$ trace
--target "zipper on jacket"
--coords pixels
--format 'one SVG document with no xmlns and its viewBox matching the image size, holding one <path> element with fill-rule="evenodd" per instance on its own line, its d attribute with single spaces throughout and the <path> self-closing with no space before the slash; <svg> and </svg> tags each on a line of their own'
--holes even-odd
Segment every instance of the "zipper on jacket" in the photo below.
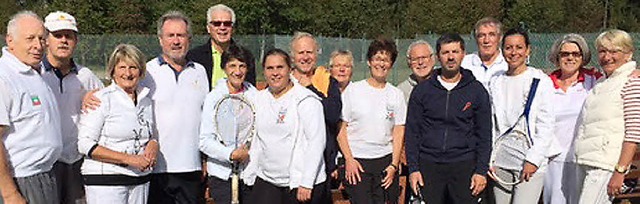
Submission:
<svg viewBox="0 0 640 204">
<path fill-rule="evenodd" d="M 448 121 L 448 117 L 449 103 L 450 95 L 451 91 L 449 89 L 447 92 L 445 108 L 445 123 L 449 122 Z M 445 124 L 445 130 L 444 135 L 442 151 L 446 151 L 447 147 L 448 128 L 448 125 Z"/>
</svg>

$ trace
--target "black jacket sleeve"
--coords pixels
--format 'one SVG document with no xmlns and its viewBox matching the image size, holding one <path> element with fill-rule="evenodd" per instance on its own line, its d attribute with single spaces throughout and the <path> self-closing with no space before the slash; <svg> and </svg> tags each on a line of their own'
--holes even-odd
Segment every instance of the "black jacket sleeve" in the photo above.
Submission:
<svg viewBox="0 0 640 204">
<path fill-rule="evenodd" d="M 406 122 L 405 131 L 405 151 L 409 173 L 419 171 L 419 159 L 421 140 L 420 133 L 422 132 L 420 124 L 422 120 L 422 115 L 421 115 L 424 111 L 424 106 L 421 99 L 424 91 L 419 84 L 413 90 L 410 95 L 408 105 Z"/>
<path fill-rule="evenodd" d="M 476 167 L 474 173 L 482 175 L 486 175 L 486 174 L 489 169 L 489 162 L 491 154 L 492 148 L 492 136 L 491 107 L 490 102 L 489 95 L 485 88 L 478 82 L 476 81 L 478 97 L 477 100 L 477 104 L 478 104 L 474 110 L 474 126 L 476 141 L 477 141 L 476 145 Z"/>
<path fill-rule="evenodd" d="M 326 128 L 327 130 L 326 147 L 324 153 L 325 164 L 327 173 L 331 173 L 333 171 L 337 168 L 335 161 L 336 155 L 337 157 L 338 147 L 337 143 L 338 125 L 340 119 L 342 107 L 341 96 L 337 80 L 330 76 L 329 80 L 330 80 L 328 92 L 328 96 L 324 96 L 324 94 L 318 90 L 312 85 L 307 86 L 307 88 L 322 98 L 323 112 L 324 110 Z"/>
</svg>

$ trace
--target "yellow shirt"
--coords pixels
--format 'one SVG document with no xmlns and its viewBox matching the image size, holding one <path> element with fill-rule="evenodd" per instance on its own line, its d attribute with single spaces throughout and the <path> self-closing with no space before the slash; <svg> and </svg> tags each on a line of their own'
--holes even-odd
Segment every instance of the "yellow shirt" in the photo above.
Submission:
<svg viewBox="0 0 640 204">
<path fill-rule="evenodd" d="M 313 76 L 312 75 L 311 81 L 312 85 L 319 91 L 324 94 L 325 97 L 328 97 L 328 93 L 330 82 L 330 72 L 324 66 L 320 66 L 316 68 L 316 69 Z"/>
<path fill-rule="evenodd" d="M 212 58 L 213 62 L 212 71 L 211 83 L 210 83 L 212 88 L 215 88 L 216 84 L 216 83 L 219 79 L 224 78 L 226 77 L 226 73 L 224 71 L 221 67 L 221 57 L 222 53 L 217 51 L 213 45 L 212 44 L 211 50 L 212 48 Z"/>
</svg>

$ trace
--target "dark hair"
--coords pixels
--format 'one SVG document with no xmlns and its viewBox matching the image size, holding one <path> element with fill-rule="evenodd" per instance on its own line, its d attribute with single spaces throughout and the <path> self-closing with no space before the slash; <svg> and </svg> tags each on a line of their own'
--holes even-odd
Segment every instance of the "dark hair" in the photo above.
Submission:
<svg viewBox="0 0 640 204">
<path fill-rule="evenodd" d="M 465 43 L 463 39 L 459 34 L 455 33 L 444 33 L 436 42 L 436 53 L 439 53 L 441 49 L 442 45 L 452 43 L 459 43 L 462 50 L 464 51 L 465 49 Z"/>
<path fill-rule="evenodd" d="M 248 52 L 244 49 L 240 47 L 233 44 L 230 46 L 222 53 L 221 58 L 221 67 L 223 70 L 226 66 L 226 64 L 234 59 L 244 63 L 248 63 L 249 59 Z M 246 66 L 249 67 L 251 66 Z"/>
<path fill-rule="evenodd" d="M 502 47 L 504 47 L 504 45 L 506 37 L 513 35 L 521 35 L 524 37 L 525 41 L 525 45 L 528 46 L 530 45 L 530 41 L 528 36 L 528 32 L 525 29 L 518 27 L 514 28 L 512 28 L 508 30 L 504 33 L 502 44 Z"/>
<path fill-rule="evenodd" d="M 284 58 L 287 65 L 290 69 L 292 67 L 291 64 L 291 59 L 289 55 L 284 51 L 280 49 L 276 48 L 275 48 L 266 52 L 262 60 L 262 64 L 263 68 L 264 69 L 267 57 L 271 56 L 272 55 L 279 55 L 283 57 Z"/>
<path fill-rule="evenodd" d="M 390 39 L 382 37 L 380 37 L 371 42 L 369 46 L 367 53 L 367 60 L 371 60 L 374 55 L 379 52 L 385 52 L 389 54 L 391 58 L 393 64 L 397 58 L 398 52 L 395 42 Z"/>
</svg>

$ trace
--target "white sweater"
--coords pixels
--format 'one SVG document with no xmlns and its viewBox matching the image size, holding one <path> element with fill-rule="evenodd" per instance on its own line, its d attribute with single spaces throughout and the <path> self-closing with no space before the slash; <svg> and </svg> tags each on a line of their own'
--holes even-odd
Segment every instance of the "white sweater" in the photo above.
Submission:
<svg viewBox="0 0 640 204">
<path fill-rule="evenodd" d="M 629 80 L 628 76 L 636 67 L 636 63 L 632 61 L 623 65 L 617 69 L 609 76 L 600 79 L 594 87 L 589 93 L 583 107 L 582 112 L 578 119 L 579 123 L 576 142 L 575 141 L 577 164 L 585 165 L 612 171 L 619 158 L 623 141 L 625 134 L 623 114 L 623 102 L 621 94 L 621 90 Z"/>
<path fill-rule="evenodd" d="M 526 154 L 526 160 L 539 167 L 549 160 L 548 159 L 561 153 L 560 147 L 554 135 L 554 127 L 555 119 L 553 103 L 553 92 L 554 90 L 552 82 L 547 75 L 540 70 L 529 66 L 526 71 L 518 76 L 507 76 L 505 71 L 502 71 L 491 79 L 489 83 L 489 89 L 492 104 L 494 128 L 493 134 L 494 140 L 512 126 L 518 116 L 522 114 L 533 78 L 540 78 L 536 94 L 531 106 L 528 127 L 531 133 L 533 144 Z M 516 80 L 521 77 L 526 77 L 521 82 L 520 86 L 507 86 L 509 80 Z M 524 87 L 520 90 L 511 90 L 507 91 L 506 88 L 511 88 Z M 521 95 L 514 96 L 505 94 L 517 92 Z M 519 96 L 523 100 L 517 100 Z"/>
<path fill-rule="evenodd" d="M 129 154 L 143 154 L 146 145 L 152 136 L 151 133 L 154 125 L 153 120 L 152 100 L 148 97 L 149 89 L 138 86 L 137 93 L 137 105 L 135 105 L 129 96 L 119 87 L 115 83 L 93 94 L 101 100 L 101 105 L 95 110 L 90 110 L 81 116 L 79 127 L 78 140 L 78 151 L 86 156 L 96 144 L 114 151 Z M 118 165 L 99 161 L 86 157 L 82 166 L 82 175 L 115 175 L 142 176 L 147 174 L 151 171 L 142 172 L 133 167 L 125 167 Z"/>
<path fill-rule="evenodd" d="M 259 92 L 256 98 L 256 107 L 257 137 L 254 137 L 251 156 L 256 156 L 246 169 L 252 169 L 251 165 L 255 163 L 257 176 L 266 181 L 278 186 L 292 189 L 300 187 L 312 188 L 316 184 L 324 182 L 326 178 L 323 154 L 326 143 L 326 136 L 323 109 L 319 97 L 309 90 L 294 82 L 294 87 L 276 100 L 267 88 Z"/>
</svg>

